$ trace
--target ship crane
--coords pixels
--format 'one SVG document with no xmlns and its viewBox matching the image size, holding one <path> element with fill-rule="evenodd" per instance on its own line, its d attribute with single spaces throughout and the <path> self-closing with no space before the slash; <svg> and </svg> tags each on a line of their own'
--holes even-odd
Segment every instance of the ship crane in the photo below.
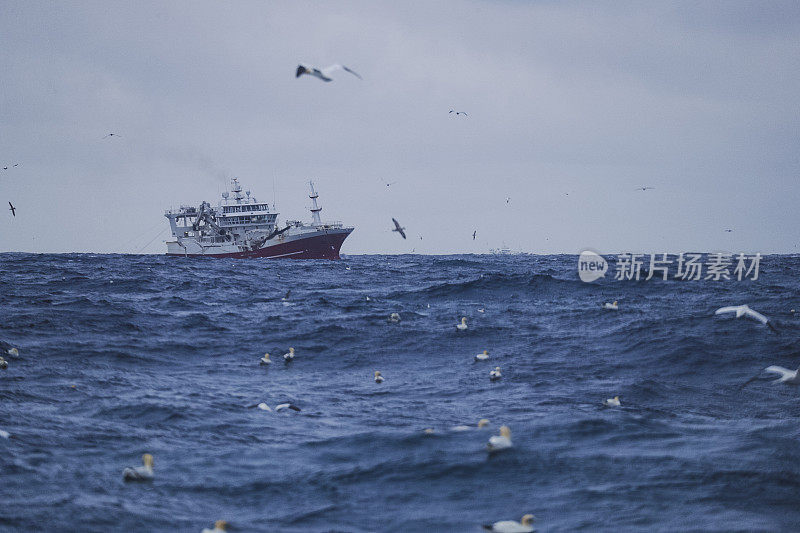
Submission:
<svg viewBox="0 0 800 533">
<path fill-rule="evenodd" d="M 218 225 L 212 216 L 206 210 L 207 206 L 209 209 L 211 205 L 204 201 L 202 202 L 198 211 L 196 220 L 192 226 L 194 231 L 197 231 L 201 229 L 200 223 L 204 221 L 206 225 L 213 228 L 221 235 L 225 235 L 226 231 Z"/>
</svg>

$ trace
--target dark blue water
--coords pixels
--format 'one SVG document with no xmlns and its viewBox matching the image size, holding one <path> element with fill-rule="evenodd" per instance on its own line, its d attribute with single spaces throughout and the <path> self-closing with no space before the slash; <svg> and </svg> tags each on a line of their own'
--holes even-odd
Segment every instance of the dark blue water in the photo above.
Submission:
<svg viewBox="0 0 800 533">
<path fill-rule="evenodd" d="M 304 532 L 309 531 L 480 531 L 480 524 L 535 513 L 539 531 L 797 531 L 800 526 L 800 389 L 760 380 L 741 390 L 739 385 L 772 363 L 794 368 L 800 364 L 800 321 L 789 310 L 800 307 L 800 258 L 766 257 L 758 281 L 601 281 L 590 285 L 577 281 L 575 256 L 364 256 L 336 261 L 198 260 L 145 256 L 0 254 L 0 338 L 20 346 L 21 357 L 0 373 L 0 427 L 13 435 L 0 441 L 0 529 L 10 531 L 198 531 L 219 519 L 229 520 L 232 531 Z M 781 335 L 752 320 L 713 317 L 716 307 L 743 303 L 773 318 Z M 147 452 L 155 456 L 155 481 L 147 484 L 125 484 L 120 473 Z M 488 458 L 484 445 L 503 423 L 511 427 L 515 448 Z M 259 402 L 295 402 L 303 411 L 270 413 L 244 407 Z M 491 419 L 489 429 L 455 433 L 448 427 Z M 487 375 L 492 366 L 501 366 L 505 378 L 492 384 Z M 277 361 L 267 371 L 257 363 L 266 351 Z M 622 408 L 604 408 L 602 400 L 621 395 Z M 286 367 L 279 356 L 295 346 L 296 360 Z M 618 299 L 620 311 L 601 311 L 599 303 Z M 473 363 L 474 353 L 489 349 L 489 363 Z M 461 334 L 454 326 L 465 315 L 470 329 Z M 381 386 L 372 382 L 375 369 L 387 378 Z M 386 323 L 391 312 L 401 313 L 400 324 Z M 279 299 L 291 287 L 291 306 Z"/>
</svg>

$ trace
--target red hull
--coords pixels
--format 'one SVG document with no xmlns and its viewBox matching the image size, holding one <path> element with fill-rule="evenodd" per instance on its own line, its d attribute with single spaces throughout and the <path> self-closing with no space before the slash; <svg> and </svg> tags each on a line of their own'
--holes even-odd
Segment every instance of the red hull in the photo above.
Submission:
<svg viewBox="0 0 800 533">
<path fill-rule="evenodd" d="M 295 240 L 262 248 L 257 250 L 218 254 L 166 254 L 171 256 L 186 257 L 244 258 L 281 258 L 304 259 L 340 259 L 339 251 L 344 241 L 351 232 L 347 231 L 320 235 L 308 238 Z"/>
</svg>

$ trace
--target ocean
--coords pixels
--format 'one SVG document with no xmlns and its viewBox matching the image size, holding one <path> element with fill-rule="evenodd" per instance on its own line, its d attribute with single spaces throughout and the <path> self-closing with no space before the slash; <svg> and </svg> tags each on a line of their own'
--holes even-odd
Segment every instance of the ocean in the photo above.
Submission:
<svg viewBox="0 0 800 533">
<path fill-rule="evenodd" d="M 21 350 L 0 373 L 0 428 L 12 436 L 0 441 L 0 531 L 198 531 L 226 519 L 234 532 L 479 532 L 481 525 L 534 513 L 537 531 L 799 531 L 800 525 L 800 389 L 773 383 L 761 371 L 769 365 L 800 366 L 800 281 L 800 257 L 765 256 L 757 280 L 578 280 L 576 255 L 352 256 L 336 261 L 192 259 L 144 255 L 0 254 L 0 338 Z M 718 307 L 745 304 L 771 318 L 779 334 L 752 319 L 713 315 Z M 155 480 L 148 483 L 124 483 L 123 468 L 140 465 L 142 453 L 154 455 Z M 510 426 L 514 448 L 489 456 L 485 444 L 501 425 Z M 294 403 L 301 411 L 268 412 L 247 407 L 259 403 Z M 491 383 L 488 371 L 500 365 L 504 378 Z M 280 356 L 294 346 L 296 359 L 287 365 Z M 603 400 L 619 395 L 621 407 L 604 407 Z M 268 368 L 258 364 L 265 351 L 274 359 Z M 601 303 L 618 300 L 617 311 L 602 309 Z M 487 349 L 489 361 L 475 362 L 472 358 Z M 386 378 L 381 385 L 372 380 L 376 369 Z M 490 419 L 487 428 L 474 428 L 480 418 Z M 469 329 L 455 329 L 464 316 Z M 401 322 L 386 320 L 395 311 Z"/>
</svg>

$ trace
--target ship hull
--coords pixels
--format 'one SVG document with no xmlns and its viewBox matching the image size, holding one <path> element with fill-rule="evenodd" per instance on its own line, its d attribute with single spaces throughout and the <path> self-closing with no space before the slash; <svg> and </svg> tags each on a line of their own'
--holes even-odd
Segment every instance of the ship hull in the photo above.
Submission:
<svg viewBox="0 0 800 533">
<path fill-rule="evenodd" d="M 228 251 L 218 247 L 207 247 L 199 253 L 195 253 L 175 242 L 169 242 L 167 256 L 192 257 L 245 258 L 268 258 L 315 259 L 340 259 L 340 249 L 344 241 L 353 230 L 349 228 L 316 231 L 313 235 L 282 239 L 254 250 L 236 251 Z"/>
</svg>

